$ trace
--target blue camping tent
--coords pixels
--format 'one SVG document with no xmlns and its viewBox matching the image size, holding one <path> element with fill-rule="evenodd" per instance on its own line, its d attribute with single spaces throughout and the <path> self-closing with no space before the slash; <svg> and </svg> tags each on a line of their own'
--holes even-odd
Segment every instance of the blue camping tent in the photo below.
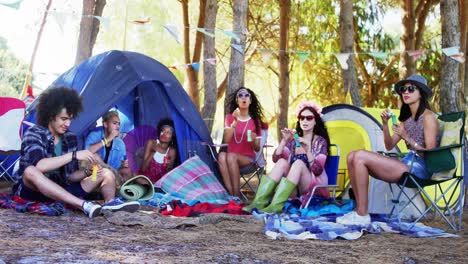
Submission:
<svg viewBox="0 0 468 264">
<path fill-rule="evenodd" d="M 134 52 L 113 50 L 92 57 L 64 73 L 53 82 L 52 86 L 65 86 L 75 88 L 83 98 L 84 110 L 71 124 L 70 130 L 79 136 L 80 145 L 83 146 L 84 140 L 89 131 L 95 128 L 97 120 L 107 111 L 112 108 L 116 108 L 121 114 L 121 132 L 127 133 L 135 127 L 142 125 L 149 125 L 155 127 L 160 118 L 169 117 L 174 121 L 178 145 L 179 156 L 181 163 L 195 153 L 216 172 L 215 164 L 208 152 L 207 146 L 199 144 L 203 142 L 212 143 L 210 134 L 197 109 L 179 82 L 166 66 L 151 58 L 142 54 Z M 35 109 L 37 101 L 30 105 L 26 120 L 35 123 Z"/>
</svg>

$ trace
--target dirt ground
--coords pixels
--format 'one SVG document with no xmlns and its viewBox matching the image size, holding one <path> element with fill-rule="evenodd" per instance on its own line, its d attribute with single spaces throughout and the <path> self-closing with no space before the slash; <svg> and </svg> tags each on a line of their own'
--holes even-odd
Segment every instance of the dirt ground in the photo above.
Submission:
<svg viewBox="0 0 468 264">
<path fill-rule="evenodd" d="M 115 221 L 122 220 L 132 224 L 131 219 L 121 218 L 126 216 L 110 214 L 105 217 L 90 219 L 80 212 L 73 212 L 68 216 L 52 217 L 21 213 L 8 209 L 0 209 L 0 263 L 227 263 L 408 263 L 468 263 L 468 216 L 465 208 L 463 230 L 459 232 L 460 238 L 412 238 L 397 234 L 367 234 L 355 241 L 348 241 L 340 239 L 329 241 L 316 241 L 270 240 L 261 231 L 264 224 L 250 216 L 244 217 L 220 215 L 207 215 L 197 218 L 181 218 L 165 217 L 143 210 L 137 214 L 154 222 L 152 226 L 133 225 L 129 226 L 115 225 Z M 427 225 L 448 230 L 446 225 L 437 219 Z"/>
</svg>

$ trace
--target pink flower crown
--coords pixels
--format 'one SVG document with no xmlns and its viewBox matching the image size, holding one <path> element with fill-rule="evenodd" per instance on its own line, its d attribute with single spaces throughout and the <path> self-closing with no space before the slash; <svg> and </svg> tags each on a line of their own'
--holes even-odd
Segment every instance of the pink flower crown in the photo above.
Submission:
<svg viewBox="0 0 468 264">
<path fill-rule="evenodd" d="M 309 107 L 314 109 L 319 115 L 321 117 L 323 116 L 322 112 L 322 108 L 319 105 L 312 101 L 302 101 L 299 105 L 297 112 L 296 111 L 296 116 L 299 116 L 300 114 L 304 109 Z"/>
</svg>

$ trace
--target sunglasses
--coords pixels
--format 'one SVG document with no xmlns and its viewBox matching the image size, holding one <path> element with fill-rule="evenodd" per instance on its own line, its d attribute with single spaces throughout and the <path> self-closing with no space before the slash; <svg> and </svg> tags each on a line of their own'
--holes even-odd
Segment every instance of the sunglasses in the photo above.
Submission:
<svg viewBox="0 0 468 264">
<path fill-rule="evenodd" d="M 399 93 L 402 94 L 406 92 L 407 90 L 409 93 L 413 93 L 417 88 L 417 86 L 413 85 L 409 85 L 411 86 L 401 86 L 399 89 Z"/>
<path fill-rule="evenodd" d="M 304 121 L 306 119 L 308 121 L 310 121 L 314 119 L 314 116 L 313 115 L 307 116 L 300 115 L 298 118 L 300 121 Z"/>
<path fill-rule="evenodd" d="M 250 98 L 251 95 L 248 93 L 240 93 L 236 95 L 238 96 L 236 97 L 241 98 Z"/>
</svg>

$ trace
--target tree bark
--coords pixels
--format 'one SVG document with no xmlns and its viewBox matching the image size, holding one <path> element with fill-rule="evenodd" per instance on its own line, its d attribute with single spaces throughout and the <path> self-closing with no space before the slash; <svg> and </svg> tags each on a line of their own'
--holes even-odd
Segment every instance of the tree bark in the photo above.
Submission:
<svg viewBox="0 0 468 264">
<path fill-rule="evenodd" d="M 411 50 L 415 50 L 415 25 L 416 21 L 415 17 L 414 0 L 402 0 L 402 5 L 403 13 L 402 24 L 403 30 L 402 34 L 400 38 L 400 52 L 399 75 L 400 79 L 403 79 L 415 73 L 415 65 L 413 59 L 408 55 L 407 51 Z"/>
<path fill-rule="evenodd" d="M 457 98 L 460 92 L 460 86 L 459 71 L 460 63 L 443 54 L 442 57 L 442 72 L 440 84 L 440 105 L 442 113 L 448 113 L 461 110 L 460 104 Z M 442 26 L 442 48 L 446 48 L 456 46 L 460 46 L 460 32 L 459 13 L 458 0 L 441 0 L 440 5 Z"/>
<path fill-rule="evenodd" d="M 291 6 L 291 0 L 280 0 L 280 28 L 279 51 L 279 96 L 278 100 L 279 112 L 277 123 L 277 135 L 281 135 L 281 129 L 289 126 L 287 121 L 288 117 L 289 99 L 289 59 L 288 48 L 290 20 Z"/>
<path fill-rule="evenodd" d="M 79 64 L 86 59 L 92 56 L 92 51 L 96 41 L 98 33 L 99 33 L 100 21 L 93 16 L 102 16 L 103 9 L 106 4 L 106 0 L 83 0 L 82 15 L 80 25 L 80 31 L 79 35 L 78 42 L 77 52 L 75 60 L 75 65 Z"/>
<path fill-rule="evenodd" d="M 245 70 L 244 54 L 243 54 L 231 47 L 231 56 L 230 60 L 227 86 L 225 100 L 224 104 L 226 110 L 228 103 L 228 95 L 230 94 L 240 87 L 244 86 Z M 240 38 L 240 42 L 238 44 L 235 39 L 230 40 L 232 44 L 240 45 L 244 50 L 245 46 L 246 38 L 243 33 L 247 28 L 247 18 L 248 0 L 233 0 L 233 15 L 234 13 L 233 27 L 234 33 Z"/>
<path fill-rule="evenodd" d="M 342 79 L 345 95 L 348 91 L 350 93 L 352 101 L 354 106 L 362 107 L 362 101 L 359 93 L 357 75 L 355 63 L 354 50 L 353 46 L 354 40 L 353 8 L 353 3 L 349 0 L 340 0 L 340 13 L 339 17 L 340 29 L 340 49 L 341 53 L 351 53 L 347 60 L 348 68 L 347 70 L 343 69 L 341 70 L 342 74 Z"/>
<path fill-rule="evenodd" d="M 468 52 L 468 29 L 467 25 L 468 21 L 467 22 L 468 10 L 468 2 L 465 0 L 459 0 L 460 13 L 461 37 L 461 45 L 460 50 L 464 52 L 466 59 Z M 460 74 L 461 84 L 463 96 L 460 97 L 461 101 L 461 105 L 462 109 L 468 110 L 468 103 L 467 105 L 468 97 L 468 62 L 465 61 L 464 66 L 462 65 L 460 68 Z"/>
<path fill-rule="evenodd" d="M 203 66 L 204 74 L 204 103 L 202 111 L 202 116 L 210 132 L 212 131 L 213 123 L 216 110 L 217 94 L 216 66 L 206 62 L 206 59 L 216 58 L 215 49 L 215 38 L 207 37 L 204 40 L 204 52 L 203 57 L 205 58 L 205 62 Z M 218 9 L 217 0 L 207 0 L 205 8 L 205 19 L 204 23 L 207 31 L 214 34 L 215 30 L 216 22 L 217 11 Z"/>
</svg>

